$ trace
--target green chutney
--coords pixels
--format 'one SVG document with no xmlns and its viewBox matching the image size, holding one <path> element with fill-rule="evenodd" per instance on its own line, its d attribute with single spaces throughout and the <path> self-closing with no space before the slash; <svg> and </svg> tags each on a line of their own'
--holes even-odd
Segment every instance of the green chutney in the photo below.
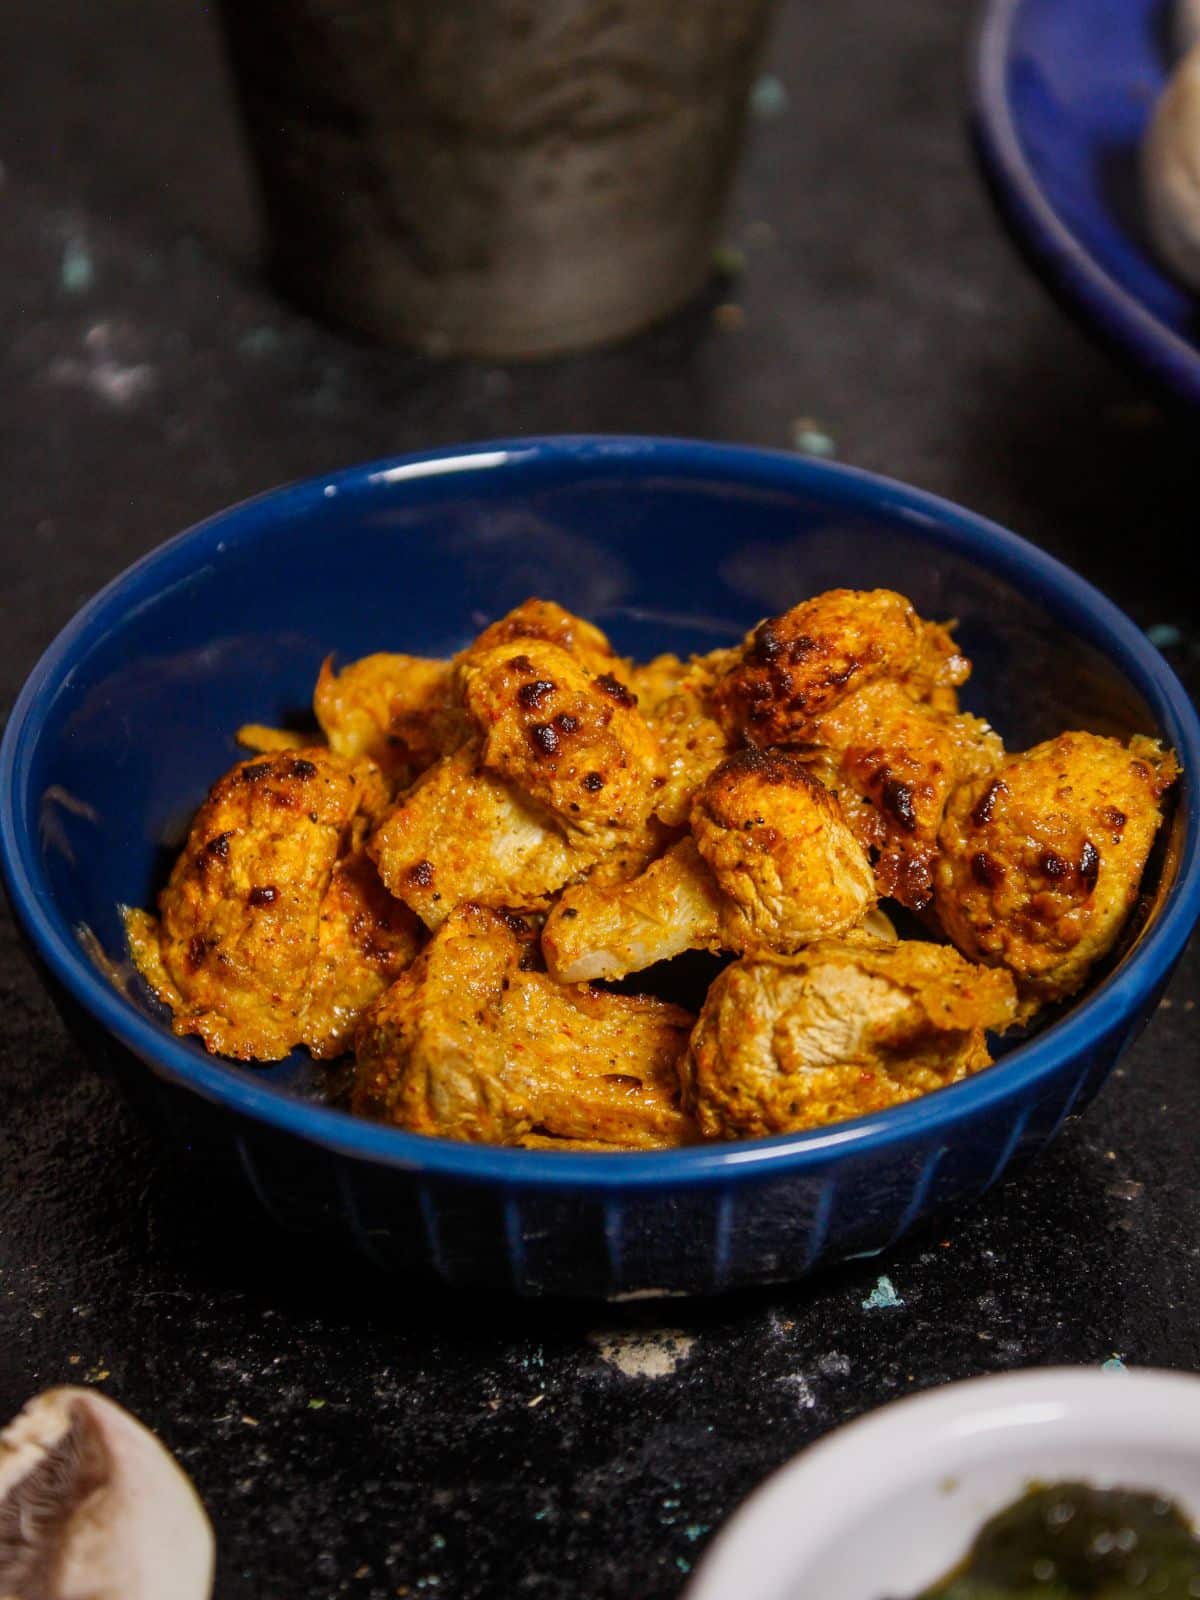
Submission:
<svg viewBox="0 0 1200 1600">
<path fill-rule="evenodd" d="M 1159 1494 L 1117 1488 L 1102 1490 L 1080 1483 L 1067 1482 L 1034 1488 L 988 1521 L 979 1532 L 964 1562 L 945 1578 L 923 1592 L 916 1600 L 1151 1600 L 1200 1600 L 1200 1543 L 1180 1509 Z"/>
</svg>

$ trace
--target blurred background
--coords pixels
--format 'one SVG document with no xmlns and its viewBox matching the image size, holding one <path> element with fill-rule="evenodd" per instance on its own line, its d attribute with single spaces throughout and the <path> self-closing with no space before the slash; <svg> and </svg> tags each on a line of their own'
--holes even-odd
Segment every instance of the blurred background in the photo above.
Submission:
<svg viewBox="0 0 1200 1600">
<path fill-rule="evenodd" d="M 8 469 L 3 518 L 11 624 L 4 692 L 9 698 L 37 652 L 86 595 L 134 555 L 209 511 L 281 480 L 361 458 L 456 440 L 552 430 L 668 432 L 828 453 L 959 499 L 1070 558 L 1146 623 L 1183 627 L 1184 594 L 1159 589 L 1199 475 L 1194 426 L 1090 345 L 1024 268 L 989 208 L 965 135 L 965 69 L 971 9 L 923 0 L 846 0 L 835 8 L 794 2 L 781 6 L 751 97 L 748 145 L 705 298 L 648 334 L 584 357 L 535 365 L 430 361 L 329 330 L 278 298 L 263 278 L 251 176 L 212 8 L 176 0 L 112 0 L 100 7 L 48 0 L 6 7 L 0 20 L 1 304 L 4 309 L 3 455 Z"/>
</svg>

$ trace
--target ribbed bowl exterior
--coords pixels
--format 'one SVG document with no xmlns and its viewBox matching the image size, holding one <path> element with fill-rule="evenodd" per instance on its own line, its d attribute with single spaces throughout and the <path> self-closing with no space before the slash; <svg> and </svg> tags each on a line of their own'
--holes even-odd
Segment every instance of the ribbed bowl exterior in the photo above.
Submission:
<svg viewBox="0 0 1200 1600">
<path fill-rule="evenodd" d="M 986 1194 L 1012 1167 L 1042 1151 L 1070 1118 L 1082 1112 L 1157 1002 L 1156 993 L 1136 1018 L 1108 1031 L 1040 1085 L 1036 1099 L 1017 1093 L 989 1108 L 960 1117 L 949 1140 L 942 1132 L 912 1137 L 884 1153 L 825 1151 L 797 1170 L 734 1185 L 715 1183 L 598 1193 L 441 1176 L 356 1159 L 219 1107 L 153 1071 L 113 1040 L 51 983 L 59 1009 L 93 1061 L 115 1080 L 206 1184 L 236 1185 L 280 1227 L 338 1248 L 348 1244 L 386 1273 L 423 1276 L 457 1288 L 491 1287 L 520 1295 L 604 1299 L 705 1296 L 766 1283 L 792 1281 L 852 1255 L 883 1253 L 920 1222 L 968 1204 Z"/>
</svg>

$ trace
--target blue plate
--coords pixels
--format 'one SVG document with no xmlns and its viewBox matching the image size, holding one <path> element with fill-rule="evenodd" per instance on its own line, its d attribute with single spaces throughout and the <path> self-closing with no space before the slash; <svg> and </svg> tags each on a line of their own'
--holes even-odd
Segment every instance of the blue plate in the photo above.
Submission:
<svg viewBox="0 0 1200 1600">
<path fill-rule="evenodd" d="M 886 1247 L 927 1213 L 978 1197 L 1019 1156 L 1038 1150 L 1090 1096 L 1153 1006 L 1200 908 L 1200 801 L 1188 776 L 1142 938 L 1072 1010 L 979 1077 L 886 1113 L 806 1135 L 647 1154 L 575 1154 L 462 1145 L 366 1122 L 323 1102 L 325 1075 L 301 1054 L 261 1069 L 223 1061 L 172 1035 L 129 967 L 118 906 L 148 903 L 209 784 L 238 757 L 230 733 L 245 720 L 272 722 L 307 704 L 322 656 L 393 648 L 443 655 L 533 591 L 599 620 L 624 652 L 703 648 L 733 639 L 763 614 L 834 584 L 901 587 L 926 614 L 961 618 L 961 641 L 977 665 L 968 703 L 991 710 L 1014 748 L 1071 726 L 1165 735 L 1192 774 L 1200 770 L 1200 725 L 1182 687 L 1140 631 L 1084 581 L 1021 539 L 946 503 L 863 473 L 766 452 L 646 439 L 562 439 L 493 444 L 362 466 L 266 494 L 177 537 L 128 570 L 79 613 L 39 662 L 13 710 L 0 753 L 0 860 L 17 919 L 63 1013 L 93 1060 L 116 1076 L 204 1172 L 196 1187 L 243 1181 L 282 1224 L 354 1243 L 383 1266 L 428 1269 L 450 1282 L 592 1296 L 709 1291 L 799 1276 L 825 1261 Z"/>
<path fill-rule="evenodd" d="M 986 7 L 975 50 L 973 95 L 976 136 L 983 163 L 1004 216 L 1054 290 L 1086 318 L 1097 331 L 1183 397 L 1200 404 L 1200 304 L 1161 268 L 1145 236 L 1137 161 L 1140 141 L 1171 67 L 1169 0 L 992 0 Z"/>
</svg>

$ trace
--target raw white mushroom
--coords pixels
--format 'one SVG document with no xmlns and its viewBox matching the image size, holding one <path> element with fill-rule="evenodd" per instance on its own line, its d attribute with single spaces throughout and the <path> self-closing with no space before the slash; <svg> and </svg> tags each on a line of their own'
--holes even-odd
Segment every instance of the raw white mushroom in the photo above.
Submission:
<svg viewBox="0 0 1200 1600">
<path fill-rule="evenodd" d="M 1142 151 L 1143 186 L 1148 224 L 1153 242 L 1164 263 L 1185 284 L 1200 291 L 1200 45 L 1195 46 L 1176 69 L 1157 106 Z"/>
<path fill-rule="evenodd" d="M 1180 55 L 1187 54 L 1196 44 L 1200 43 L 1200 0 L 1176 0 L 1174 15 L 1174 43 Z"/>
<path fill-rule="evenodd" d="M 214 1542 L 210 1524 L 191 1483 L 158 1440 L 122 1408 L 90 1389 L 63 1387 L 40 1394 L 0 1433 L 0 1596 L 5 1600 L 209 1600 L 213 1583 Z"/>
</svg>

